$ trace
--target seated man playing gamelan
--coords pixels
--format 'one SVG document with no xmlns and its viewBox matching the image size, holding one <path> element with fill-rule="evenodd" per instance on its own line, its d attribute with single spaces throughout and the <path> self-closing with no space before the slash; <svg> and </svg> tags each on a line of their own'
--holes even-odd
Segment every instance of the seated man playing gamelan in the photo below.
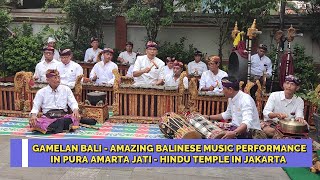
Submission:
<svg viewBox="0 0 320 180">
<path fill-rule="evenodd" d="M 304 119 L 304 102 L 301 97 L 296 97 L 295 92 L 299 90 L 301 81 L 297 77 L 290 75 L 285 77 L 285 81 L 283 84 L 284 91 L 280 91 L 271 93 L 265 106 L 263 112 L 264 118 L 264 122 L 261 123 L 261 127 L 268 137 L 272 137 L 276 134 L 276 130 L 274 128 L 278 123 L 279 120 L 284 119 L 291 119 L 293 118 L 298 121 L 302 123 L 308 123 Z"/>
<path fill-rule="evenodd" d="M 38 82 L 46 82 L 46 71 L 49 69 L 57 69 L 57 67 L 59 63 L 59 61 L 58 61 L 53 58 L 54 56 L 54 50 L 56 50 L 52 47 L 48 46 L 43 48 L 43 54 L 45 58 L 44 61 L 40 61 L 36 66 L 35 68 L 35 72 L 33 78 Z"/>
<path fill-rule="evenodd" d="M 163 67 L 163 68 L 160 74 L 159 79 L 164 79 L 165 77 L 165 76 L 169 75 L 173 75 L 173 65 L 175 61 L 175 58 L 174 57 L 170 58 L 172 57 L 167 57 L 166 59 L 166 63 L 167 65 Z"/>
<path fill-rule="evenodd" d="M 175 60 L 173 64 L 173 74 L 167 74 L 164 78 L 161 83 L 158 84 L 163 84 L 164 82 L 164 86 L 173 86 L 178 88 L 180 80 L 180 76 L 183 70 L 183 69 L 184 66 L 182 62 Z M 185 89 L 188 89 L 188 80 L 187 76 L 183 78 L 183 84 Z"/>
<path fill-rule="evenodd" d="M 60 79 L 59 72 L 54 69 L 48 69 L 46 74 L 48 85 L 37 92 L 33 102 L 33 107 L 30 113 L 30 117 L 29 121 L 31 130 L 35 130 L 39 131 L 43 133 L 60 133 L 66 130 L 77 129 L 79 126 L 79 121 L 80 117 L 78 104 L 71 90 L 68 86 L 62 85 L 60 83 Z M 68 110 L 68 106 L 72 110 L 73 114 L 67 114 Z M 37 116 L 41 109 L 43 114 L 39 119 Z"/>
<path fill-rule="evenodd" d="M 138 86 L 141 85 L 154 85 L 158 84 L 160 80 L 159 79 L 161 71 L 162 71 L 165 64 L 162 60 L 156 57 L 158 53 L 158 46 L 155 42 L 149 41 L 146 45 L 146 55 L 142 56 L 138 56 L 136 61 L 135 62 L 133 70 L 133 77 L 135 77 L 135 81 L 134 85 Z"/>
<path fill-rule="evenodd" d="M 222 86 L 221 80 L 223 77 L 227 77 L 228 75 L 226 72 L 220 69 L 219 70 L 220 58 L 219 56 L 210 56 L 208 62 L 208 64 L 209 70 L 206 71 L 202 73 L 201 78 L 199 84 L 199 90 L 202 91 L 209 91 L 217 93 L 221 93 L 223 89 Z"/>
<path fill-rule="evenodd" d="M 113 49 L 109 48 L 105 48 L 102 52 L 104 57 L 103 61 L 96 63 L 90 73 L 90 80 L 91 80 L 98 84 L 113 84 L 115 79 L 115 77 L 112 71 L 114 70 L 112 69 L 117 69 L 118 71 L 118 66 L 113 62 L 111 61 L 113 57 L 113 53 L 114 53 Z"/>
<path fill-rule="evenodd" d="M 221 139 L 245 138 L 252 138 L 252 133 L 256 132 L 256 130 L 261 130 L 258 112 L 254 101 L 250 95 L 243 92 L 239 89 L 239 83 L 237 79 L 233 77 L 224 77 L 222 80 L 223 92 L 226 97 L 229 98 L 228 102 L 228 106 L 226 111 L 220 114 L 216 115 L 210 115 L 208 120 L 219 120 L 223 119 L 225 120 L 232 119 L 231 123 L 219 123 L 219 127 L 227 131 L 225 135 Z"/>
<path fill-rule="evenodd" d="M 87 62 L 92 63 L 93 61 L 93 63 L 97 62 L 97 59 L 99 54 L 102 50 L 99 47 L 99 39 L 95 37 L 92 37 L 91 40 L 91 44 L 92 48 L 88 48 L 85 53 L 84 61 Z"/>
<path fill-rule="evenodd" d="M 57 69 L 59 72 L 60 76 L 61 84 L 66 85 L 72 89 L 75 87 L 75 82 L 76 84 L 77 77 L 83 74 L 83 68 L 77 63 L 73 61 L 72 62 L 73 55 L 72 51 L 70 49 L 66 49 L 60 52 L 61 62 L 62 63 L 58 63 Z"/>
</svg>

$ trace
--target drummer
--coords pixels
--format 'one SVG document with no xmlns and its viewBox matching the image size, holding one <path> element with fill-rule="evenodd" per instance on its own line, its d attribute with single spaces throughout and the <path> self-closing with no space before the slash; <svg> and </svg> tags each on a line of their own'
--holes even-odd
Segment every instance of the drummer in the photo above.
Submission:
<svg viewBox="0 0 320 180">
<path fill-rule="evenodd" d="M 226 77 L 222 78 L 223 92 L 225 96 L 229 98 L 228 106 L 226 111 L 220 114 L 216 115 L 210 115 L 208 120 L 219 120 L 223 119 L 225 120 L 232 119 L 231 124 L 223 123 L 225 124 L 220 123 L 222 129 L 226 130 L 228 132 L 221 139 L 245 138 L 252 138 L 250 134 L 256 130 L 261 130 L 259 119 L 258 111 L 256 107 L 255 103 L 251 96 L 243 92 L 239 88 L 239 84 L 238 80 L 234 77 L 230 76 L 231 77 Z"/>
<path fill-rule="evenodd" d="M 263 112 L 264 118 L 264 122 L 261 123 L 261 127 L 266 134 L 270 137 L 274 136 L 276 132 L 273 127 L 277 124 L 280 119 L 291 119 L 293 118 L 298 121 L 307 124 L 307 123 L 304 119 L 304 102 L 301 98 L 296 96 L 295 93 L 299 90 L 301 81 L 297 77 L 292 75 L 285 76 L 285 81 L 283 85 L 285 91 L 280 91 L 271 93 L 265 106 Z"/>
<path fill-rule="evenodd" d="M 200 91 L 211 91 L 219 93 L 221 93 L 223 89 L 222 85 L 221 80 L 223 77 L 227 77 L 228 75 L 226 72 L 218 68 L 221 62 L 219 56 L 210 55 L 212 56 L 209 56 L 208 64 L 209 70 L 205 71 L 201 76 L 199 88 Z"/>
<path fill-rule="evenodd" d="M 133 69 L 133 77 L 135 77 L 135 81 L 134 85 L 155 85 L 159 80 L 160 73 L 163 68 L 165 64 L 162 60 L 156 57 L 158 53 L 158 46 L 155 42 L 149 41 L 146 45 L 146 55 L 140 56 L 138 56 Z"/>
<path fill-rule="evenodd" d="M 194 54 L 194 61 L 191 61 L 188 65 L 188 74 L 191 75 L 197 76 L 201 76 L 203 72 L 208 70 L 206 63 L 205 63 L 201 61 L 203 54 L 202 56 L 202 52 L 197 50 Z"/>
</svg>

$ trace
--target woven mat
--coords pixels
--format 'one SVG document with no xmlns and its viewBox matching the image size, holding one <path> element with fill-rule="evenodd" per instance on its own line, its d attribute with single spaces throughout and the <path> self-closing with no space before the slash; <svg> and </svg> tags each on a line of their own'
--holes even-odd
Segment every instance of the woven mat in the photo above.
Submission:
<svg viewBox="0 0 320 180">
<path fill-rule="evenodd" d="M 26 118 L 8 117 L 0 116 L 0 135 L 4 135 L 21 136 L 35 138 L 83 138 L 106 139 L 163 139 L 165 138 L 156 124 L 140 124 L 128 123 L 126 124 L 105 122 L 104 124 L 97 124 L 96 127 L 100 127 L 100 129 L 96 130 L 82 127 L 76 131 L 71 133 L 48 134 L 44 135 L 42 133 L 34 132 L 30 132 L 29 127 L 28 119 Z"/>
</svg>

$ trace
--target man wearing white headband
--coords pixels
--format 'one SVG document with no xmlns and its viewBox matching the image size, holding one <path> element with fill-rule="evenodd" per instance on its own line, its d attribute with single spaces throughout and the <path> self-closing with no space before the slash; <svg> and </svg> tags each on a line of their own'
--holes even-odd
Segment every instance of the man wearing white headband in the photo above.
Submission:
<svg viewBox="0 0 320 180">
<path fill-rule="evenodd" d="M 59 52 L 56 48 L 55 50 L 55 42 L 56 42 L 54 38 L 50 37 L 49 37 L 47 42 L 47 46 L 50 47 L 54 48 L 54 52 L 53 59 L 58 60 L 56 61 L 61 61 L 60 58 Z M 44 54 L 41 59 L 41 61 L 44 61 L 45 59 Z"/>
<path fill-rule="evenodd" d="M 291 119 L 293 118 L 298 121 L 302 123 L 308 123 L 304 119 L 304 102 L 301 97 L 296 97 L 295 92 L 299 90 L 301 81 L 296 77 L 292 75 L 285 76 L 285 81 L 283 84 L 284 91 L 280 91 L 271 93 L 265 106 L 263 112 L 264 118 L 264 122 L 260 123 L 263 130 L 269 137 L 273 137 L 276 132 L 273 126 L 277 125 L 278 121 L 282 119 Z"/>
</svg>

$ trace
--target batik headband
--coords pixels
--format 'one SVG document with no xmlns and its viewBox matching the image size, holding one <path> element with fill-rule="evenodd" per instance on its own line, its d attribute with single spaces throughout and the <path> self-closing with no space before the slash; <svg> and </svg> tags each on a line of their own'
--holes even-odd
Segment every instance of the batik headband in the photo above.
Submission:
<svg viewBox="0 0 320 180">
<path fill-rule="evenodd" d="M 179 61 L 175 60 L 173 65 L 176 66 L 180 66 L 178 67 L 183 68 L 183 63 Z"/>
<path fill-rule="evenodd" d="M 105 48 L 102 52 L 103 53 L 107 53 L 108 52 L 113 54 L 114 53 L 113 49 L 109 48 Z"/>
<path fill-rule="evenodd" d="M 146 49 L 147 49 L 151 47 L 155 47 L 154 48 L 158 49 L 158 47 L 157 43 L 156 43 L 152 41 L 148 41 L 146 45 Z"/>
<path fill-rule="evenodd" d="M 47 51 L 45 50 L 50 51 L 54 52 L 54 48 L 50 46 L 47 46 L 43 48 L 43 51 Z"/>
<path fill-rule="evenodd" d="M 66 49 L 60 52 L 60 56 L 70 56 L 72 53 L 71 49 Z"/>
<path fill-rule="evenodd" d="M 301 81 L 298 77 L 291 75 L 289 75 L 285 77 L 285 81 L 293 82 L 294 83 L 298 86 L 300 85 Z"/>
<path fill-rule="evenodd" d="M 239 86 L 239 82 L 238 81 L 234 82 L 232 82 L 226 79 L 222 79 L 224 80 L 221 80 L 222 84 L 223 87 L 230 88 L 230 87 L 233 88 Z"/>
<path fill-rule="evenodd" d="M 209 58 L 208 62 L 220 62 L 220 57 L 218 56 L 213 56 Z"/>
<path fill-rule="evenodd" d="M 46 77 L 49 78 L 56 76 L 60 75 L 59 74 L 59 72 L 57 70 L 53 69 L 48 69 L 46 72 Z"/>
</svg>

